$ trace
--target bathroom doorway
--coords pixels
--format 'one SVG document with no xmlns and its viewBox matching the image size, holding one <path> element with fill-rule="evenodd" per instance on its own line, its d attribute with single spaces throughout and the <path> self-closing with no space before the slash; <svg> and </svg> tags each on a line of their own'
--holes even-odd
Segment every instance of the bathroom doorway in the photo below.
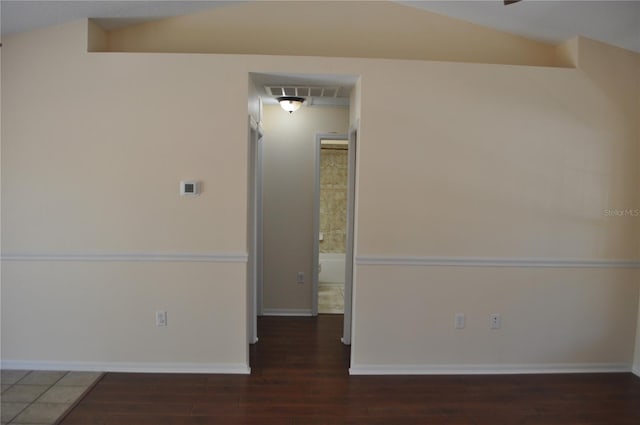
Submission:
<svg viewBox="0 0 640 425">
<path fill-rule="evenodd" d="M 349 141 L 346 135 L 324 135 L 317 136 L 318 154 L 316 181 L 316 204 L 318 220 L 317 257 L 317 314 L 344 314 L 345 298 L 345 277 L 348 199 Z"/>
<path fill-rule="evenodd" d="M 357 123 L 349 129 L 349 134 L 321 133 L 316 135 L 314 232 L 316 236 L 314 244 L 314 258 L 313 303 L 313 314 L 343 314 L 343 334 L 341 341 L 348 346 L 351 342 L 353 275 L 355 202 L 356 184 L 355 176 L 356 172 Z"/>
</svg>

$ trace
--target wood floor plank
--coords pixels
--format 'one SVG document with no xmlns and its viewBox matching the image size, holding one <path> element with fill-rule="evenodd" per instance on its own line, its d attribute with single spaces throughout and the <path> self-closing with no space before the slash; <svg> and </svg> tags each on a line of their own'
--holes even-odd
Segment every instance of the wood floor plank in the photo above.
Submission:
<svg viewBox="0 0 640 425">
<path fill-rule="evenodd" d="M 342 316 L 322 315 L 316 318 L 263 317 L 259 319 L 260 342 L 250 348 L 252 375 L 160 374 L 108 373 L 62 421 L 59 425 L 144 425 L 148 424 L 179 425 L 219 424 L 232 425 L 321 425 L 363 424 L 407 425 L 640 425 L 640 378 L 629 373 L 597 374 L 467 376 L 348 376 L 349 348 L 341 344 Z"/>
</svg>

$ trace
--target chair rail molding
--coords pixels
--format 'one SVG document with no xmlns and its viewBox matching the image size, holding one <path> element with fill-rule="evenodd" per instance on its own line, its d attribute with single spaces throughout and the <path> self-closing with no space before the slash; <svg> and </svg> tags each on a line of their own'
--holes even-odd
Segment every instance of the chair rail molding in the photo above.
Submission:
<svg viewBox="0 0 640 425">
<path fill-rule="evenodd" d="M 535 267 L 558 268 L 640 268 L 640 261 L 633 259 L 577 259 L 530 257 L 466 257 L 444 256 L 366 256 L 360 255 L 355 258 L 355 265 L 392 266 L 441 266 L 464 267 Z"/>
<path fill-rule="evenodd" d="M 248 260 L 248 254 L 244 253 L 170 253 L 148 252 L 138 252 L 136 253 L 16 253 L 2 254 L 1 259 L 3 261 L 44 262 L 62 262 L 66 261 L 81 262 L 207 262 L 230 263 L 246 263 Z"/>
</svg>

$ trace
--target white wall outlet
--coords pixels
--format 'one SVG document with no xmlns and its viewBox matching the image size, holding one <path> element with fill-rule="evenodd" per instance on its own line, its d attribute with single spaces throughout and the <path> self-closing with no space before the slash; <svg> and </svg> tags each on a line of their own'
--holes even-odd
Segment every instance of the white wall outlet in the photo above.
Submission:
<svg viewBox="0 0 640 425">
<path fill-rule="evenodd" d="M 465 326 L 465 314 L 463 313 L 457 313 L 455 314 L 454 323 L 455 329 L 463 329 Z"/>
<path fill-rule="evenodd" d="M 304 272 L 298 272 L 297 277 L 297 283 L 300 284 L 304 284 Z"/>
<path fill-rule="evenodd" d="M 156 326 L 162 327 L 167 326 L 167 312 L 165 311 L 156 311 Z"/>
<path fill-rule="evenodd" d="M 499 314 L 491 314 L 490 317 L 490 329 L 500 329 L 501 327 L 501 315 Z"/>
</svg>

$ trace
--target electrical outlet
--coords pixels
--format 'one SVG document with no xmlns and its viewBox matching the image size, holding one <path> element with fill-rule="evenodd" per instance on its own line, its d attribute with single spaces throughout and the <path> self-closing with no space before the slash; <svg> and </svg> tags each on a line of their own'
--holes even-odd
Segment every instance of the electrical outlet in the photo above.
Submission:
<svg viewBox="0 0 640 425">
<path fill-rule="evenodd" d="M 304 272 L 298 272 L 297 279 L 297 283 L 300 284 L 304 284 Z"/>
<path fill-rule="evenodd" d="M 454 323 L 455 329 L 463 329 L 465 326 L 465 314 L 463 313 L 456 313 L 455 316 Z"/>
<path fill-rule="evenodd" d="M 167 326 L 167 312 L 165 311 L 156 311 L 156 326 L 162 327 Z"/>
<path fill-rule="evenodd" d="M 490 317 L 490 329 L 500 329 L 501 327 L 501 318 L 500 314 L 491 314 Z"/>
</svg>

